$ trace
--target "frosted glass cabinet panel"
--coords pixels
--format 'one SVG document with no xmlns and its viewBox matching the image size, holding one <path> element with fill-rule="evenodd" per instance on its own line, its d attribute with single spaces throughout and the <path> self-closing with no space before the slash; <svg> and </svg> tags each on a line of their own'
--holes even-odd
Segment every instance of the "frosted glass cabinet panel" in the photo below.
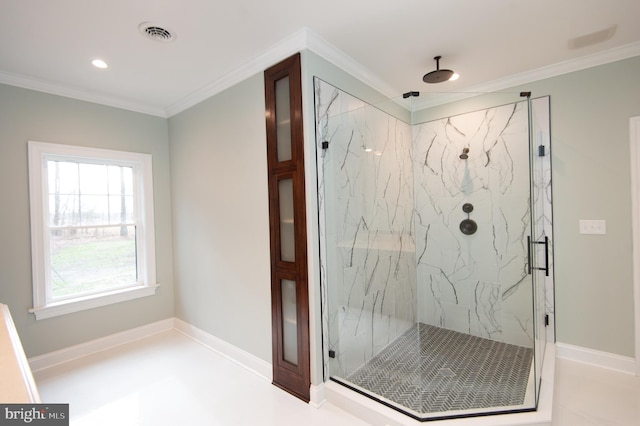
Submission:
<svg viewBox="0 0 640 426">
<path fill-rule="evenodd" d="M 265 109 L 269 196 L 269 216 L 270 238 L 273 383 L 306 402 L 310 401 L 310 361 L 308 271 L 307 254 L 304 152 L 304 136 L 302 118 L 302 87 L 300 54 L 298 53 L 265 70 Z"/>
<path fill-rule="evenodd" d="M 282 261 L 291 262 L 295 262 L 295 244 L 293 190 L 293 179 L 280 179 L 278 184 L 280 224 L 280 255 Z"/>
<path fill-rule="evenodd" d="M 284 359 L 288 362 L 297 365 L 298 361 L 297 350 L 297 316 L 296 293 L 296 282 L 284 279 L 281 282 L 282 306 L 283 332 Z"/>
<path fill-rule="evenodd" d="M 289 77 L 287 76 L 276 81 L 275 86 L 276 118 L 277 144 L 277 159 L 279 162 L 292 160 L 291 137 L 290 102 Z"/>
</svg>

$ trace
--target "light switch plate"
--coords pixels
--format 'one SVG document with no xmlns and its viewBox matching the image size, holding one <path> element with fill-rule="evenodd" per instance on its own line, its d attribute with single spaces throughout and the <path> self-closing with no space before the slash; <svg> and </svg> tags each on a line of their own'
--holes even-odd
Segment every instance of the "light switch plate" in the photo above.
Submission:
<svg viewBox="0 0 640 426">
<path fill-rule="evenodd" d="M 579 226 L 580 234 L 593 234 L 602 235 L 606 234 L 606 220 L 579 220 Z"/>
</svg>

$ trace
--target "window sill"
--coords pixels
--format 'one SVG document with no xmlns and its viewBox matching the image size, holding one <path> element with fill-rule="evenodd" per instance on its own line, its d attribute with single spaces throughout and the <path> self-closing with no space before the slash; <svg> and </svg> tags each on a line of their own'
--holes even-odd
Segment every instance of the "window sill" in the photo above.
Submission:
<svg viewBox="0 0 640 426">
<path fill-rule="evenodd" d="M 110 293 L 105 293 L 97 295 L 93 295 L 82 298 L 53 303 L 46 306 L 32 308 L 28 311 L 34 314 L 37 320 L 49 318 L 89 309 L 144 297 L 154 295 L 159 285 L 153 285 L 151 286 L 142 286 L 118 290 Z"/>
</svg>

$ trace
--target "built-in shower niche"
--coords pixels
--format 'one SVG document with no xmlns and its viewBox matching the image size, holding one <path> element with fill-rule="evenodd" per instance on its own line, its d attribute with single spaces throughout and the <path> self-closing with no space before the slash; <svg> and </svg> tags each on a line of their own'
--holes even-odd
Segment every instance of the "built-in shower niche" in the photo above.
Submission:
<svg viewBox="0 0 640 426">
<path fill-rule="evenodd" d="M 537 373 L 533 367 L 534 346 L 541 332 L 535 328 L 536 318 L 544 313 L 544 293 L 536 292 L 527 259 L 537 256 L 528 250 L 527 236 L 539 234 L 532 231 L 530 162 L 534 157 L 530 147 L 529 101 L 514 94 L 492 96 L 491 105 L 454 114 L 443 114 L 435 110 L 416 112 L 410 104 L 392 101 L 372 106 L 320 80 L 315 80 L 319 196 L 323 330 L 325 346 L 325 380 L 330 378 L 419 419 L 535 408 Z M 534 298 L 542 293 L 541 309 L 534 310 Z M 446 405 L 437 403 L 445 397 Z"/>
</svg>

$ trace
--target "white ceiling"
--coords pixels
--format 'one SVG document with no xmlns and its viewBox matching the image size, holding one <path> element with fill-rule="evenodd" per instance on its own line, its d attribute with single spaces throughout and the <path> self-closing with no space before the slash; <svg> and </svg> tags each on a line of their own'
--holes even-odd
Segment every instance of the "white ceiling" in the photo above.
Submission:
<svg viewBox="0 0 640 426">
<path fill-rule="evenodd" d="M 263 69 L 294 52 L 306 48 L 314 51 L 392 98 L 410 90 L 450 92 L 492 90 L 640 54 L 640 0 L 227 0 L 0 0 L 0 82 L 102 103 L 160 116 L 170 116 Z M 436 67 L 432 58 L 442 54 L 441 68 L 452 68 L 461 75 L 459 81 L 430 85 L 422 82 L 422 76 Z M 170 29 L 178 36 L 173 43 L 163 43 L 144 38 L 137 26 L 146 21 Z M 581 47 L 570 47 L 570 40 L 615 26 L 616 30 L 612 38 Z M 94 69 L 90 60 L 100 57 L 111 66 L 105 70 Z"/>
</svg>

